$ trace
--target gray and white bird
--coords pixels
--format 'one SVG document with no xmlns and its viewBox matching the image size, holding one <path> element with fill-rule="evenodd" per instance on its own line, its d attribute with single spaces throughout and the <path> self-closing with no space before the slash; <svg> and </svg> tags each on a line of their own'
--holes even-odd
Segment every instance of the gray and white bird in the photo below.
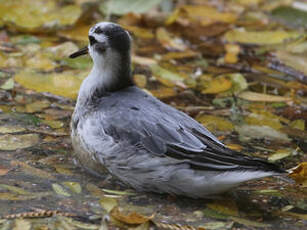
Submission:
<svg viewBox="0 0 307 230">
<path fill-rule="evenodd" d="M 186 114 L 164 103 L 135 86 L 132 78 L 130 49 L 131 43 L 129 33 L 115 23 L 102 22 L 93 26 L 89 31 L 89 46 L 72 54 L 72 58 L 89 53 L 94 63 L 90 73 L 81 85 L 71 124 L 72 130 L 71 134 L 74 151 L 79 162 L 90 171 L 97 174 L 108 172 L 126 184 L 137 190 L 188 196 L 194 198 L 200 198 L 224 192 L 244 182 L 265 177 L 283 174 L 285 171 L 275 165 L 258 158 L 253 158 L 231 150 L 226 147 L 212 134 L 204 127 Z"/>
</svg>

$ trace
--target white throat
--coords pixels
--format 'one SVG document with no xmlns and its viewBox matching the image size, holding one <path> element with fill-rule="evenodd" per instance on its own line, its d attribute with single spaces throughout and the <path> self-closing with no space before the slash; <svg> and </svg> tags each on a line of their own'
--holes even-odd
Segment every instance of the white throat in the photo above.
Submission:
<svg viewBox="0 0 307 230">
<path fill-rule="evenodd" d="M 93 60 L 94 64 L 91 71 L 87 77 L 82 83 L 80 88 L 77 102 L 77 106 L 83 105 L 90 101 L 90 99 L 94 96 L 93 94 L 98 90 L 102 92 L 106 91 L 119 81 L 118 77 L 118 71 L 120 67 L 120 58 L 117 52 L 113 50 L 109 49 L 103 54 L 99 54 L 95 51 L 94 51 L 92 47 L 89 47 L 89 52 Z"/>
</svg>

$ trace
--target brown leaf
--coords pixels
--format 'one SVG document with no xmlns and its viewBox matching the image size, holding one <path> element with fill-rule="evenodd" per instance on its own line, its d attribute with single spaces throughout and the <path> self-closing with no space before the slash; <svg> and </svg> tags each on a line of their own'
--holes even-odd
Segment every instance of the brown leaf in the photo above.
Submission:
<svg viewBox="0 0 307 230">
<path fill-rule="evenodd" d="M 127 224 L 141 224 L 146 222 L 150 220 L 154 217 L 154 213 L 152 216 L 145 216 L 135 212 L 130 212 L 132 213 L 124 214 L 118 207 L 114 207 L 111 212 L 111 216 L 117 220 Z"/>
<path fill-rule="evenodd" d="M 301 162 L 289 175 L 290 177 L 295 180 L 297 184 L 299 184 L 303 187 L 307 187 L 307 162 Z"/>
</svg>

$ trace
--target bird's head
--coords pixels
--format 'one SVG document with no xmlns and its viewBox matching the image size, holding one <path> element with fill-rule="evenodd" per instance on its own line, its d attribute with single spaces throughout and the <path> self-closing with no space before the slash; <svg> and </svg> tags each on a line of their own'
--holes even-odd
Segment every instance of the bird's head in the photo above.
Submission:
<svg viewBox="0 0 307 230">
<path fill-rule="evenodd" d="M 115 55 L 121 57 L 130 55 L 131 38 L 128 32 L 121 27 L 117 24 L 108 22 L 100 22 L 90 28 L 89 33 L 89 45 L 86 47 L 70 55 L 70 58 L 75 58 L 82 55 L 89 53 L 92 58 L 94 62 L 101 62 L 105 61 Z"/>
</svg>

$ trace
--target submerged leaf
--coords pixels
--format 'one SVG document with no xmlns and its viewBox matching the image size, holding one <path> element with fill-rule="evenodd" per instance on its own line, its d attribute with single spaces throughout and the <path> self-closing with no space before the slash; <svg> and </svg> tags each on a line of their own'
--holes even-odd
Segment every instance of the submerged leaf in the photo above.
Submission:
<svg viewBox="0 0 307 230">
<path fill-rule="evenodd" d="M 18 126 L 7 125 L 5 126 L 0 126 L 0 133 L 4 134 L 7 133 L 16 133 L 25 131 L 26 129 L 22 127 Z"/>
<path fill-rule="evenodd" d="M 0 136 L 0 150 L 13 150 L 31 147 L 32 146 L 38 144 L 39 140 L 39 136 L 36 134 L 29 134 L 17 135 L 8 134 Z"/>
<path fill-rule="evenodd" d="M 291 149 L 280 149 L 278 150 L 274 153 L 269 156 L 268 160 L 272 162 L 274 162 L 285 158 L 292 155 L 295 150 Z"/>
<path fill-rule="evenodd" d="M 52 183 L 52 187 L 55 192 L 59 195 L 65 196 L 68 197 L 72 195 L 64 189 L 63 186 L 62 186 L 58 184 L 54 183 L 53 185 Z"/>
<path fill-rule="evenodd" d="M 154 215 L 150 216 L 145 216 L 135 212 L 130 212 L 132 213 L 125 214 L 118 208 L 113 208 L 111 212 L 111 216 L 119 221 L 120 221 L 127 224 L 141 224 L 146 222 L 153 218 Z"/>
</svg>

